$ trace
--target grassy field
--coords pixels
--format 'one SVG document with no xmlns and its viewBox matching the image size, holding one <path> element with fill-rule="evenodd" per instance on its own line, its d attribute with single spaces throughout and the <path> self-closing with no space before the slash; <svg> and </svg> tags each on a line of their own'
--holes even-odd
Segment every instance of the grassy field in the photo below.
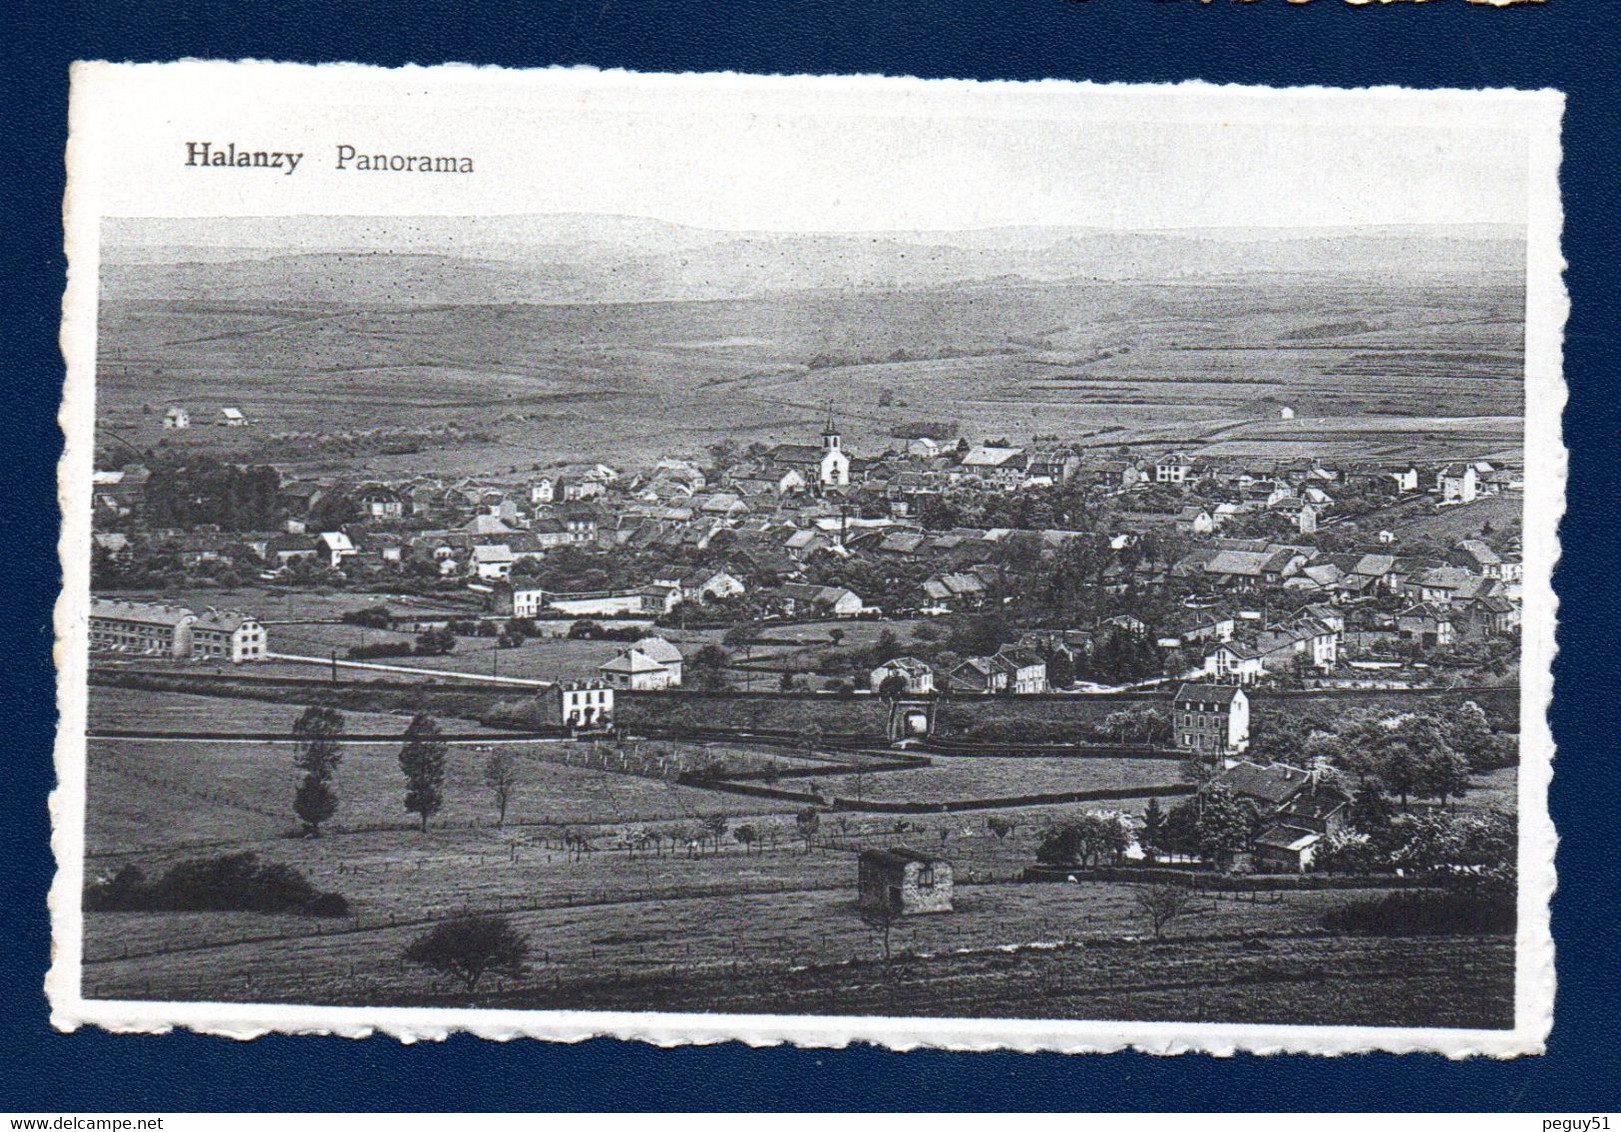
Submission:
<svg viewBox="0 0 1621 1132">
<path fill-rule="evenodd" d="M 303 710 L 299 705 L 122 688 L 105 685 L 91 685 L 88 702 L 90 728 L 218 732 L 288 732 Z M 345 733 L 360 735 L 399 735 L 408 725 L 413 713 L 344 711 Z M 463 720 L 441 721 L 443 728 L 459 733 L 485 731 L 493 735 L 501 733 Z"/>
<path fill-rule="evenodd" d="M 1393 516 L 1371 516 L 1358 521 L 1363 528 L 1372 529 L 1376 524 L 1406 539 L 1424 538 L 1452 545 L 1461 539 L 1478 537 L 1488 529 L 1498 531 L 1517 531 L 1521 529 L 1525 505 L 1523 495 L 1500 495 L 1481 498 L 1472 503 L 1443 508 L 1430 513 L 1430 508 L 1407 508 Z"/>
<path fill-rule="evenodd" d="M 589 986 L 499 990 L 485 999 L 493 1005 L 563 1008 L 634 1009 L 653 1003 L 666 1011 L 964 1017 L 1040 1017 L 1053 1019 L 1452 1027 L 1506 1029 L 1513 1025 L 1514 946 L 1508 937 L 1372 940 L 1339 937 L 1162 942 L 1128 941 L 1112 946 L 1084 945 L 901 958 L 886 967 L 872 960 L 789 969 L 740 969 L 672 977 L 653 971 L 641 979 L 622 978 Z"/>
<path fill-rule="evenodd" d="M 1515 812 L 1518 808 L 1518 766 L 1510 766 L 1472 776 L 1468 794 L 1454 804 L 1462 808 L 1475 810 L 1498 809 L 1508 812 Z"/>
<path fill-rule="evenodd" d="M 956 757 L 935 755 L 929 767 L 863 776 L 862 796 L 871 800 L 940 802 L 952 800 L 1001 797 L 1148 786 L 1181 783 L 1178 760 L 1147 759 Z M 853 779 L 829 781 L 820 787 L 847 798 L 857 796 Z"/>
<path fill-rule="evenodd" d="M 855 862 L 849 855 L 780 850 L 746 859 L 749 867 L 731 874 L 746 884 L 792 883 L 789 890 L 704 893 L 726 856 L 620 864 L 621 886 L 591 890 L 588 877 L 570 877 L 573 905 L 510 914 L 535 949 L 529 974 L 483 987 L 483 1001 L 526 1006 L 727 1011 L 856 1012 L 982 1016 L 1169 1018 L 1412 1024 L 1416 990 L 1438 1024 L 1501 1025 L 1513 977 L 1508 941 L 1394 941 L 1297 937 L 1315 931 L 1325 910 L 1360 893 L 1290 893 L 1279 903 L 1210 898 L 1168 930 L 1166 942 L 1151 942 L 1126 884 L 960 886 L 954 914 L 908 920 L 892 933 L 891 947 L 904 957 L 885 975 L 879 941 L 861 924 L 849 897 Z M 411 918 L 447 908 L 426 882 L 406 873 L 391 882 L 429 905 L 367 912 L 359 930 L 344 922 L 322 925 L 229 915 L 98 914 L 92 917 L 86 993 L 106 997 L 170 996 L 269 1001 L 465 1002 L 466 994 L 397 958 L 420 928 Z M 351 888 L 382 866 L 364 855 L 346 879 Z M 558 853 L 546 868 L 563 874 L 596 861 L 562 863 Z M 148 947 L 174 947 L 179 938 L 189 950 L 142 957 Z M 530 900 L 544 881 L 530 868 Z"/>
<path fill-rule="evenodd" d="M 243 742 L 158 743 L 123 740 L 89 740 L 87 848 L 92 855 L 181 844 L 257 841 L 278 837 L 298 827 L 290 804 L 298 781 L 291 743 Z M 606 824 L 695 818 L 710 812 L 754 813 L 786 810 L 785 805 L 715 793 L 656 780 L 521 757 L 532 745 L 514 742 L 509 748 L 520 754 L 520 781 L 507 816 L 513 824 Z M 341 802 L 333 830 L 411 824 L 416 818 L 403 809 L 404 786 L 395 745 L 347 745 L 335 781 Z M 447 753 L 444 809 L 433 819 L 438 826 L 493 825 L 497 814 L 482 775 L 487 753 L 468 746 L 452 746 Z"/>
<path fill-rule="evenodd" d="M 1434 431 L 1425 423 L 1435 416 L 1514 416 L 1521 412 L 1522 297 L 1516 286 L 1399 284 L 1255 275 L 1238 280 L 1178 283 L 993 283 L 864 293 L 862 303 L 821 292 L 713 302 L 456 305 L 418 308 L 181 300 L 106 302 L 101 310 L 98 403 L 104 421 L 132 443 L 285 461 L 289 445 L 270 439 L 276 433 L 340 434 L 374 428 L 461 429 L 464 437 L 395 456 L 363 444 L 329 445 L 294 459 L 305 470 L 344 468 L 363 475 L 492 473 L 582 458 L 644 459 L 728 438 L 771 441 L 813 438 L 827 397 L 836 397 L 852 451 L 880 451 L 899 422 L 944 406 L 966 435 L 1109 434 L 1108 443 L 1217 440 L 1228 429 L 1276 419 L 1282 403 L 1311 418 L 1410 417 L 1414 423 L 1375 443 L 1382 452 L 1402 448 Z M 187 404 L 201 423 L 227 402 L 245 409 L 250 428 L 161 432 L 162 406 Z M 725 397 L 726 414 L 712 412 L 716 393 Z"/>
</svg>

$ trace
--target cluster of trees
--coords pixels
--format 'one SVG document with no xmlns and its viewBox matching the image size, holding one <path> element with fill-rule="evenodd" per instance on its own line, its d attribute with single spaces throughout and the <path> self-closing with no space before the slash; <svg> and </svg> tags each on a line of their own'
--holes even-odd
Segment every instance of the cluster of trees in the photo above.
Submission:
<svg viewBox="0 0 1621 1132">
<path fill-rule="evenodd" d="M 233 563 L 220 561 L 201 563 L 192 568 L 183 562 L 180 546 L 170 542 L 156 545 L 133 543 L 116 550 L 99 545 L 91 547 L 91 583 L 96 592 L 143 589 L 163 589 L 210 579 L 220 586 L 238 585 L 245 579 L 245 572 Z"/>
<path fill-rule="evenodd" d="M 1322 872 L 1360 874 L 1398 871 L 1409 876 L 1489 882 L 1512 889 L 1517 849 L 1517 822 L 1513 816 L 1496 810 L 1479 813 L 1438 812 L 1397 814 L 1370 808 L 1353 815 L 1353 824 L 1324 838 L 1314 857 L 1313 868 Z"/>
<path fill-rule="evenodd" d="M 418 634 L 413 642 L 401 641 L 388 641 L 349 647 L 346 653 L 348 659 L 360 660 L 410 656 L 442 656 L 451 654 L 457 646 L 457 638 L 453 629 L 448 627 L 443 629 L 427 629 Z"/>
<path fill-rule="evenodd" d="M 341 894 L 318 891 L 296 868 L 280 863 L 262 863 L 252 851 L 205 859 L 180 862 L 150 881 L 138 865 L 126 865 L 111 877 L 91 881 L 85 890 L 85 908 L 94 911 L 251 911 L 319 916 L 344 916 L 350 906 Z"/>
<path fill-rule="evenodd" d="M 335 817 L 340 803 L 334 778 L 342 760 L 343 712 L 328 706 L 307 706 L 293 725 L 294 765 L 301 774 L 292 805 L 307 837 L 319 837 L 322 825 Z M 449 749 L 436 720 L 426 713 L 415 714 L 402 736 L 398 761 L 405 783 L 403 810 L 418 817 L 423 832 L 427 831 L 429 820 L 443 808 L 446 755 Z M 507 807 L 517 787 L 517 769 L 511 755 L 498 751 L 490 757 L 485 776 L 497 804 L 500 823 L 504 823 Z"/>
<path fill-rule="evenodd" d="M 1085 811 L 1053 821 L 1044 831 L 1036 853 L 1038 862 L 1049 865 L 1089 867 L 1100 864 L 1122 862 L 1134 838 L 1134 823 L 1128 814 L 1105 811 Z"/>
<path fill-rule="evenodd" d="M 1514 817 L 1494 810 L 1479 814 L 1444 811 L 1400 813 L 1375 786 L 1363 786 L 1352 798 L 1343 827 L 1327 834 L 1316 848 L 1312 866 L 1317 871 L 1354 874 L 1393 873 L 1415 876 L 1511 877 L 1517 844 Z M 1236 856 L 1253 848 L 1255 838 L 1268 823 L 1269 815 L 1253 800 L 1238 796 L 1221 784 L 1214 784 L 1165 812 L 1154 798 L 1148 806 L 1136 836 L 1146 858 L 1152 861 L 1171 854 L 1196 856 L 1217 868 L 1227 868 Z"/>
<path fill-rule="evenodd" d="M 276 470 L 266 465 L 246 466 L 230 464 L 205 455 L 189 455 L 184 461 L 160 456 L 147 462 L 151 473 L 145 489 L 145 519 L 149 526 L 185 528 L 212 525 L 227 531 L 260 531 L 274 528 L 281 513 L 280 478 Z"/>
<path fill-rule="evenodd" d="M 628 588 L 646 583 L 646 567 L 640 555 L 608 554 L 596 549 L 566 544 L 549 549 L 543 558 L 524 557 L 514 563 L 511 575 L 514 581 L 556 592 L 585 592 Z"/>
<path fill-rule="evenodd" d="M 1150 799 L 1137 840 L 1149 861 L 1171 854 L 1195 856 L 1217 868 L 1228 868 L 1236 855 L 1249 850 L 1266 823 L 1266 814 L 1250 799 L 1240 797 L 1222 784 L 1204 787 L 1198 795 L 1175 805 L 1167 812 L 1161 808 L 1157 799 Z"/>
<path fill-rule="evenodd" d="M 1497 733 L 1483 707 L 1470 699 L 1451 709 L 1422 708 L 1397 714 L 1371 709 L 1347 709 L 1332 719 L 1286 715 L 1260 717 L 1252 739 L 1253 757 L 1300 766 L 1333 767 L 1360 786 L 1372 784 L 1399 798 L 1404 810 L 1412 797 L 1435 799 L 1444 803 L 1467 793 L 1471 774 L 1513 764 L 1518 758 L 1517 735 Z"/>
</svg>

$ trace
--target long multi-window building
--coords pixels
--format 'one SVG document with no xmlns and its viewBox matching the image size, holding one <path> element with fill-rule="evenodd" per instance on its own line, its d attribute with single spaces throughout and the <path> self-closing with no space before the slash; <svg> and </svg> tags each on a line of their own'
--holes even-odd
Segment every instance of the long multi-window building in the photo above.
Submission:
<svg viewBox="0 0 1621 1132">
<path fill-rule="evenodd" d="M 267 647 L 267 634 L 261 623 L 243 613 L 208 611 L 200 615 L 185 607 L 156 603 L 93 599 L 90 617 L 89 647 L 95 651 L 178 659 L 228 660 L 234 663 L 264 659 Z"/>
</svg>

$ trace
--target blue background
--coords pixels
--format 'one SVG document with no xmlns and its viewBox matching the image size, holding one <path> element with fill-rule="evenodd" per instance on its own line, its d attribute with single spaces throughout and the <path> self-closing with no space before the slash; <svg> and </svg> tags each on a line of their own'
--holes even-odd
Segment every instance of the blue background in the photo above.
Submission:
<svg viewBox="0 0 1621 1132">
<path fill-rule="evenodd" d="M 7 693 L 0 701 L 4 786 L 0 788 L 0 989 L 0 1111 L 634 1108 L 1285 1109 L 1485 1109 L 1578 1113 L 1617 1106 L 1617 815 L 1615 566 L 1617 307 L 1617 57 L 1621 12 L 1611 0 L 1564 0 L 1497 11 L 1452 0 L 1353 9 L 1336 0 L 1191 3 L 1159 0 L 753 0 L 730 4 L 664 0 L 460 4 L 395 1 L 388 3 L 14 3 L 0 17 L 8 60 L 0 79 L 6 127 L 0 138 L 7 262 L 4 314 L 7 472 L 0 500 L 7 580 L 0 615 Z M 68 63 L 74 59 L 163 60 L 181 56 L 382 63 L 587 64 L 657 70 L 914 74 L 983 79 L 1201 80 L 1277 84 L 1560 87 L 1568 92 L 1563 176 L 1572 314 L 1567 332 L 1569 507 L 1557 584 L 1562 602 L 1554 729 L 1560 748 L 1551 806 L 1562 836 L 1554 917 L 1560 987 L 1548 1056 L 1505 1063 L 1371 1056 L 1336 1059 L 1085 1057 L 747 1049 L 737 1045 L 668 1051 L 604 1041 L 566 1047 L 457 1038 L 440 1046 L 277 1036 L 246 1044 L 192 1035 L 142 1036 L 51 1032 L 41 986 L 50 939 L 43 901 L 53 868 L 47 845 L 54 693 L 49 619 L 58 584 L 54 482 L 61 364 L 56 339 L 64 277 L 60 224 Z"/>
</svg>

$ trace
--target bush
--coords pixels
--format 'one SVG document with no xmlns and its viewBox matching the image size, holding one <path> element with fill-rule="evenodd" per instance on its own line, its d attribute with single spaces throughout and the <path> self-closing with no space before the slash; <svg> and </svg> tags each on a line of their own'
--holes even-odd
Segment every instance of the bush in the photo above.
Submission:
<svg viewBox="0 0 1621 1132">
<path fill-rule="evenodd" d="M 456 647 L 456 635 L 448 629 L 441 630 L 431 629 L 418 634 L 414 650 L 417 655 L 428 656 L 440 656 L 452 653 Z"/>
<path fill-rule="evenodd" d="M 353 646 L 347 650 L 346 657 L 352 660 L 363 660 L 381 658 L 409 656 L 413 654 L 413 646 L 407 642 L 385 642 L 372 645 Z"/>
<path fill-rule="evenodd" d="M 178 863 L 156 881 L 148 882 L 140 869 L 130 864 L 109 879 L 86 886 L 84 905 L 89 911 L 247 911 L 291 913 L 314 916 L 347 916 L 350 907 L 342 894 L 318 892 L 298 870 L 283 864 L 261 864 L 254 853 L 248 852 Z"/>
<path fill-rule="evenodd" d="M 388 630 L 392 624 L 392 616 L 388 606 L 379 604 L 361 609 L 344 613 L 341 618 L 344 623 Z"/>
<path fill-rule="evenodd" d="M 1512 933 L 1516 926 L 1516 912 L 1512 894 L 1482 891 L 1396 892 L 1377 898 L 1356 900 L 1329 911 L 1324 918 L 1324 926 L 1330 930 L 1362 935 L 1405 936 Z"/>
</svg>

